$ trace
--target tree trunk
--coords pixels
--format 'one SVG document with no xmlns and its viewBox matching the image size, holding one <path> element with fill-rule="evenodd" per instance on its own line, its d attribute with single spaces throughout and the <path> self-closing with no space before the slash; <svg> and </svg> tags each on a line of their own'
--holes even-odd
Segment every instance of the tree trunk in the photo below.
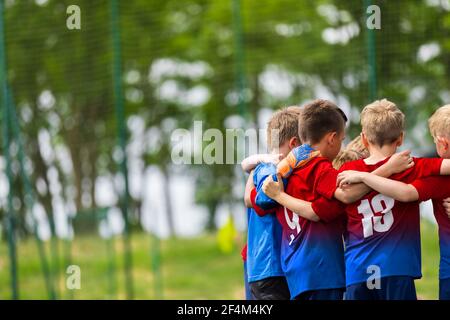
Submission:
<svg viewBox="0 0 450 320">
<path fill-rule="evenodd" d="M 216 214 L 217 202 L 215 201 L 213 201 L 207 204 L 209 214 L 208 218 L 208 222 L 206 227 L 207 231 L 214 231 L 216 230 L 215 219 Z"/>
<path fill-rule="evenodd" d="M 176 236 L 175 229 L 173 213 L 172 202 L 172 198 L 170 192 L 170 178 L 168 172 L 168 168 L 166 167 L 161 168 L 163 175 L 163 191 L 166 210 L 166 214 L 169 231 L 169 232 L 171 236 Z"/>
</svg>

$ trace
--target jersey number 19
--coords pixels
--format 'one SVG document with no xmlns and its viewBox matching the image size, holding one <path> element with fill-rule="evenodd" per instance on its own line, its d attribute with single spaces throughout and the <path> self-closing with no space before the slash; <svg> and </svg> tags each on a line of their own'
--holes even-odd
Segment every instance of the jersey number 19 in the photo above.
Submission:
<svg viewBox="0 0 450 320">
<path fill-rule="evenodd" d="M 366 199 L 362 200 L 360 205 L 358 207 L 358 213 L 363 215 L 362 223 L 363 231 L 364 239 L 373 235 L 374 230 L 378 232 L 385 232 L 389 230 L 393 224 L 394 220 L 392 209 L 395 203 L 395 200 L 382 194 L 379 194 L 370 201 Z M 381 215 L 375 216 L 375 213 L 381 213 Z"/>
</svg>

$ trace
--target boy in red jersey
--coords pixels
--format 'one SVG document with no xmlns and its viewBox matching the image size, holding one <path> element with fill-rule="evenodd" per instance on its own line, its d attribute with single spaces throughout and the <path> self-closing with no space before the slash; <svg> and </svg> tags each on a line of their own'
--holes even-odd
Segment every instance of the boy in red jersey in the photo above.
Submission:
<svg viewBox="0 0 450 320">
<path fill-rule="evenodd" d="M 433 200 L 434 213 L 439 229 L 440 258 L 439 283 L 439 300 L 450 300 L 450 219 L 444 207 L 444 198 L 450 197 L 450 177 L 444 177 L 440 176 L 418 179 L 410 184 L 375 176 L 367 172 L 345 171 L 339 176 L 338 180 L 341 185 L 363 182 L 375 190 L 398 201 L 405 202 Z M 446 105 L 437 110 L 429 120 L 430 131 L 434 139 L 437 152 L 441 158 L 450 159 L 450 105 Z"/>
<path fill-rule="evenodd" d="M 418 207 L 418 203 L 405 207 L 398 205 L 394 211 L 395 200 L 372 191 L 356 203 L 351 204 L 346 207 L 347 219 L 347 229 L 345 234 L 346 250 L 345 256 L 346 266 L 347 299 L 416 299 L 413 279 L 420 276 L 420 243 Z M 344 165 L 342 169 L 355 169 L 361 171 L 371 172 L 385 164 L 403 141 L 404 116 L 393 103 L 383 99 L 367 106 L 362 113 L 361 118 L 363 132 L 361 138 L 370 151 L 369 159 L 351 162 Z M 441 174 L 441 159 L 414 159 L 415 166 L 392 178 L 413 180 L 419 177 Z M 325 205 L 319 205 L 320 199 L 313 204 L 314 212 L 318 215 L 315 220 L 330 220 L 332 208 L 325 200 Z M 294 201 L 288 196 L 288 186 L 285 192 L 274 200 L 286 206 L 288 201 Z M 297 204 L 303 202 L 294 199 Z M 410 217 L 404 212 L 411 212 Z M 334 196 L 339 199 L 337 191 Z M 330 182 L 329 189 L 333 189 Z"/>
<path fill-rule="evenodd" d="M 284 207 L 277 207 L 277 217 L 283 227 L 281 256 L 283 269 L 293 298 L 309 300 L 337 300 L 342 299 L 345 286 L 344 255 L 342 236 L 344 229 L 344 219 L 336 219 L 327 224 L 322 222 L 314 223 L 300 217 Z M 366 185 L 353 186 L 351 190 L 336 189 L 336 178 L 338 173 L 332 166 L 331 162 L 339 153 L 345 133 L 345 115 L 334 103 L 324 100 L 316 100 L 304 107 L 301 114 L 299 123 L 300 139 L 311 146 L 313 150 L 320 151 L 321 156 L 314 158 L 302 167 L 293 171 L 286 186 L 286 193 L 296 198 L 300 198 L 312 202 L 321 198 L 325 198 L 337 207 L 336 211 L 340 212 L 343 210 L 338 202 L 331 202 L 334 196 L 344 202 L 350 202 L 354 201 L 370 190 Z M 393 173 L 388 165 L 379 169 L 379 173 L 389 177 Z M 255 201 L 254 193 L 252 197 L 253 208 L 260 214 L 265 214 Z M 325 212 L 322 217 L 326 216 L 329 212 Z M 333 211 L 331 206 L 326 209 Z"/>
</svg>

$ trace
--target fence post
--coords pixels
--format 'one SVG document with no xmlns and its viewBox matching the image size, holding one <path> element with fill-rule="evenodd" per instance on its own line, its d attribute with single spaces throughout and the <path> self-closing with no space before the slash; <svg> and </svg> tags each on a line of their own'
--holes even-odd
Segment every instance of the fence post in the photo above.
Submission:
<svg viewBox="0 0 450 320">
<path fill-rule="evenodd" d="M 47 260 L 45 249 L 43 241 L 39 238 L 38 229 L 38 222 L 33 214 L 33 210 L 35 202 L 35 198 L 33 193 L 32 184 L 28 176 L 25 171 L 25 156 L 24 145 L 21 137 L 21 133 L 18 118 L 16 112 L 16 107 L 13 98 L 12 90 L 10 88 L 7 90 L 8 98 L 7 100 L 9 108 L 8 113 L 9 117 L 8 121 L 12 126 L 13 139 L 14 139 L 18 146 L 18 154 L 21 179 L 24 187 L 25 195 L 24 203 L 27 209 L 30 214 L 33 225 L 33 231 L 43 272 L 45 282 L 49 297 L 49 299 L 53 300 L 57 298 L 57 294 L 53 285 L 53 281 L 48 261 Z M 59 259 L 55 260 L 59 262 Z"/>
<path fill-rule="evenodd" d="M 0 82 L 2 95 L 3 117 L 3 147 L 6 166 L 6 171 L 8 179 L 9 188 L 8 193 L 8 208 L 5 216 L 8 244 L 10 263 L 12 299 L 19 299 L 18 277 L 17 270 L 18 265 L 17 260 L 17 253 L 15 231 L 15 217 L 13 205 L 12 191 L 13 187 L 13 180 L 11 164 L 10 145 L 10 131 L 8 97 L 7 74 L 5 42 L 4 19 L 4 0 L 0 0 Z"/>
<path fill-rule="evenodd" d="M 366 40 L 367 50 L 368 64 L 369 76 L 368 80 L 370 101 L 376 100 L 377 96 L 377 86 L 376 53 L 376 37 L 374 29 L 367 28 L 367 26 L 365 23 L 363 24 L 366 28 Z M 369 16 L 369 13 L 367 11 L 368 7 L 372 5 L 372 0 L 365 0 L 364 3 L 365 14 L 366 20 Z"/>
<path fill-rule="evenodd" d="M 121 44 L 120 39 L 119 16 L 119 11 L 118 0 L 110 0 L 111 10 L 111 29 L 113 49 L 113 76 L 114 84 L 115 106 L 119 144 L 121 150 L 120 169 L 123 178 L 124 186 L 123 192 L 120 196 L 120 205 L 125 225 L 124 232 L 124 255 L 125 275 L 127 299 L 133 299 L 132 257 L 131 240 L 131 232 L 128 214 L 129 190 L 127 163 L 126 145 L 127 137 L 124 119 L 124 104 L 122 80 Z"/>
<path fill-rule="evenodd" d="M 232 18 L 233 22 L 234 42 L 235 54 L 234 52 L 235 62 L 235 66 L 236 88 L 238 91 L 238 95 L 239 99 L 238 104 L 240 116 L 247 117 L 247 110 L 245 98 L 246 81 L 245 74 L 245 58 L 243 38 L 242 28 L 241 5 L 240 0 L 232 0 Z"/>
</svg>

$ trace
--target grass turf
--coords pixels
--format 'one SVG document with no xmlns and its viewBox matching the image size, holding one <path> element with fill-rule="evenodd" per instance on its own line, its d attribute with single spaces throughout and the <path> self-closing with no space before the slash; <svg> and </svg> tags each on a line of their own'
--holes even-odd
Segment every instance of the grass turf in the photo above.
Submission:
<svg viewBox="0 0 450 320">
<path fill-rule="evenodd" d="M 242 261 L 239 254 L 240 246 L 235 246 L 234 251 L 228 254 L 221 253 L 218 248 L 215 235 L 205 235 L 192 239 L 169 239 L 161 241 L 162 254 L 161 259 L 162 293 L 157 291 L 152 265 L 151 249 L 154 243 L 149 235 L 142 233 L 132 235 L 134 291 L 136 299 L 244 299 Z M 81 290 L 67 290 L 65 285 L 67 280 L 65 254 L 67 250 L 66 243 L 59 241 L 59 284 L 58 288 L 59 298 L 66 299 L 126 299 L 126 294 L 123 267 L 123 248 L 121 238 L 114 239 L 115 250 L 114 265 L 115 272 L 111 272 L 111 262 L 106 241 L 94 236 L 79 236 L 72 242 L 72 263 L 81 267 Z M 18 247 L 19 267 L 19 286 L 21 299 L 48 299 L 35 243 L 32 238 L 20 242 Z M 439 256 L 436 226 L 426 221 L 422 221 L 422 244 L 423 278 L 416 281 L 418 296 L 422 299 L 436 299 L 438 295 L 438 276 Z M 0 242 L 0 299 L 11 299 L 8 253 L 6 243 Z M 48 254 L 51 244 L 46 243 Z"/>
</svg>

